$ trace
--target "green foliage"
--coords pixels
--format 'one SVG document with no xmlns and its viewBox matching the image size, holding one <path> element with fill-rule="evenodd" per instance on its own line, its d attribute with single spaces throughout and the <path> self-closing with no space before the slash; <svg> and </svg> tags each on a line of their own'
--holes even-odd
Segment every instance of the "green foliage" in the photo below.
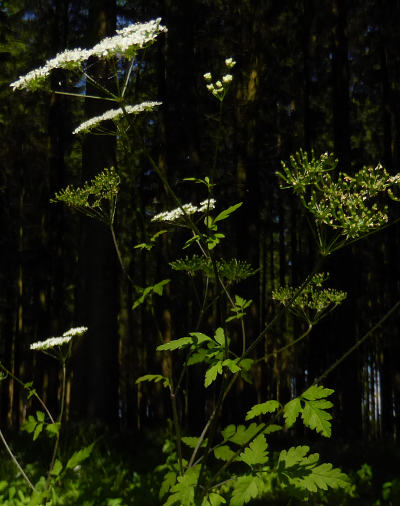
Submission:
<svg viewBox="0 0 400 506">
<path fill-rule="evenodd" d="M 319 464 L 319 454 L 314 454 L 308 455 L 310 448 L 307 446 L 292 447 L 288 450 L 282 450 L 279 456 L 277 467 L 277 475 L 281 483 L 290 490 L 296 494 L 299 490 L 305 492 L 315 492 L 319 489 L 326 490 L 330 487 L 334 489 L 339 488 L 347 489 L 350 483 L 348 477 L 337 468 L 332 468 L 332 464 Z"/>
<path fill-rule="evenodd" d="M 160 230 L 151 236 L 149 242 L 145 243 L 136 244 L 135 249 L 139 249 L 149 251 L 151 251 L 154 246 L 155 246 L 156 241 L 159 237 L 167 232 L 167 230 Z"/>
<path fill-rule="evenodd" d="M 162 296 L 164 288 L 171 280 L 169 279 L 165 279 L 155 284 L 148 286 L 144 288 L 137 286 L 135 286 L 136 292 L 141 296 L 132 304 L 132 309 L 135 309 L 145 302 L 147 300 L 151 299 L 152 295 L 154 294 Z"/>
<path fill-rule="evenodd" d="M 270 400 L 263 403 L 258 404 L 252 407 L 248 412 L 246 416 L 246 420 L 249 420 L 261 415 L 275 412 L 280 407 L 280 403 L 278 401 L 274 400 Z"/>
<path fill-rule="evenodd" d="M 321 253 L 326 256 L 345 245 L 347 240 L 357 240 L 385 226 L 388 222 L 388 205 L 383 203 L 385 196 L 394 199 L 394 188 L 397 188 L 400 176 L 389 176 L 388 172 L 379 164 L 375 168 L 363 167 L 353 176 L 340 172 L 335 179 L 331 174 L 336 168 L 337 162 L 332 154 L 325 153 L 317 159 L 312 152 L 311 159 L 301 150 L 294 155 L 290 157 L 289 164 L 282 162 L 282 171 L 278 171 L 277 175 L 283 180 L 284 187 L 290 187 L 300 198 L 303 205 L 314 217 L 316 228 L 315 232 Z M 325 228 L 334 231 L 330 238 L 326 236 Z"/>
<path fill-rule="evenodd" d="M 117 196 L 119 190 L 120 178 L 113 167 L 102 171 L 89 182 L 87 182 L 81 187 L 74 188 L 69 186 L 56 194 L 52 202 L 61 202 L 74 209 L 90 217 L 95 218 L 109 225 L 113 223 Z"/>
<path fill-rule="evenodd" d="M 229 282 L 240 282 L 255 274 L 257 271 L 251 268 L 251 267 L 247 262 L 234 259 L 227 260 L 222 258 L 216 261 L 217 272 L 220 278 Z M 191 258 L 187 256 L 183 259 L 179 259 L 169 263 L 173 270 L 186 271 L 188 275 L 192 276 L 200 272 L 209 278 L 215 280 L 215 272 L 211 260 L 194 254 Z"/>
<path fill-rule="evenodd" d="M 287 307 L 290 312 L 296 316 L 303 319 L 310 325 L 315 324 L 340 305 L 346 298 L 347 294 L 341 291 L 329 288 L 321 288 L 329 276 L 325 273 L 320 273 L 314 275 L 305 288 L 300 291 L 299 287 L 292 287 L 286 286 L 273 291 L 273 299 L 278 301 L 282 304 Z"/>
<path fill-rule="evenodd" d="M 331 423 L 332 415 L 326 411 L 334 405 L 325 399 L 332 394 L 333 390 L 321 386 L 313 385 L 302 394 L 301 396 L 290 401 L 284 406 L 284 414 L 286 426 L 289 428 L 294 424 L 300 414 L 305 425 L 326 437 L 331 437 Z"/>
<path fill-rule="evenodd" d="M 235 295 L 235 305 L 231 308 L 231 312 L 235 313 L 234 314 L 233 316 L 229 317 L 224 321 L 229 322 L 235 319 L 239 319 L 244 317 L 246 313 L 246 309 L 251 305 L 252 301 L 253 300 L 246 300 L 237 295 Z"/>
<path fill-rule="evenodd" d="M 138 378 L 136 381 L 136 385 L 143 382 L 152 381 L 156 383 L 158 382 L 162 382 L 164 387 L 169 387 L 170 383 L 169 378 L 166 377 L 158 374 L 148 374 Z"/>
</svg>

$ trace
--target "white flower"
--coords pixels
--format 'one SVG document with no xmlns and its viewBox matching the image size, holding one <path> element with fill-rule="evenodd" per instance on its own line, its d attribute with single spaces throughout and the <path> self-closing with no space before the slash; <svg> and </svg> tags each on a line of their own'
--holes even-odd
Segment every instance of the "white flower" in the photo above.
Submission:
<svg viewBox="0 0 400 506">
<path fill-rule="evenodd" d="M 223 84 L 224 83 L 226 84 L 231 82 L 233 78 L 234 77 L 230 74 L 227 74 L 222 77 Z"/>
<path fill-rule="evenodd" d="M 199 212 L 202 212 L 214 209 L 215 208 L 216 200 L 212 198 L 200 202 L 200 206 L 198 209 Z"/>
<path fill-rule="evenodd" d="M 218 80 L 215 84 L 216 87 L 218 88 L 222 88 L 223 86 L 220 80 Z"/>
<path fill-rule="evenodd" d="M 144 23 L 138 23 L 130 25 L 123 29 L 117 31 L 117 35 L 103 39 L 91 49 L 82 49 L 78 48 L 70 50 L 66 50 L 55 57 L 47 61 L 45 65 L 31 71 L 9 85 L 15 90 L 21 88 L 34 88 L 47 78 L 52 70 L 56 68 L 72 69 L 77 68 L 91 56 L 108 57 L 116 55 L 116 54 L 130 56 L 137 50 L 154 41 L 159 34 L 168 31 L 166 27 L 160 24 L 161 18 Z"/>
<path fill-rule="evenodd" d="M 162 212 L 154 216 L 151 221 L 153 222 L 157 221 L 168 222 L 173 222 L 185 215 L 191 215 L 197 212 L 204 212 L 213 209 L 215 206 L 216 200 L 211 198 L 204 201 L 200 203 L 200 207 L 195 206 L 191 203 L 183 204 L 181 209 L 180 207 L 169 211 Z M 184 214 L 183 209 L 185 212 Z"/>
<path fill-rule="evenodd" d="M 71 335 L 72 336 L 52 337 L 47 339 L 47 340 L 34 343 L 30 345 L 30 349 L 33 350 L 45 350 L 61 346 L 70 342 L 73 336 Z"/>
<path fill-rule="evenodd" d="M 212 76 L 210 72 L 206 73 L 203 76 L 206 81 L 210 81 L 212 80 Z"/>
<path fill-rule="evenodd" d="M 211 93 L 214 89 L 214 85 L 211 83 L 206 85 L 207 88 Z"/>
<path fill-rule="evenodd" d="M 100 122 L 108 120 L 116 120 L 125 113 L 123 108 L 116 109 L 111 109 L 99 116 L 96 116 L 84 122 L 73 131 L 73 135 L 83 131 L 86 132 L 91 130 L 97 126 Z M 125 112 L 128 114 L 136 114 L 145 111 L 149 111 L 153 109 L 157 106 L 161 105 L 161 102 L 155 102 L 147 101 L 140 104 L 134 105 L 136 106 L 128 105 L 125 108 Z"/>
<path fill-rule="evenodd" d="M 63 333 L 63 337 L 71 336 L 72 337 L 76 336 L 80 336 L 87 332 L 88 328 L 83 326 L 79 327 L 72 328 L 67 331 Z"/>
<path fill-rule="evenodd" d="M 225 64 L 229 69 L 233 68 L 236 63 L 237 62 L 232 59 L 232 58 L 228 58 L 225 60 Z"/>
</svg>

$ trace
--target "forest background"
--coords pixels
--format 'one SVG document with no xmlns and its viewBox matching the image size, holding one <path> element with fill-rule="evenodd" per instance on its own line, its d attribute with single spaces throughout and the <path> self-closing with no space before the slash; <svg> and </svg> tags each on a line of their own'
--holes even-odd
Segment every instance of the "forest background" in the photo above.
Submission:
<svg viewBox="0 0 400 506">
<path fill-rule="evenodd" d="M 223 207 L 242 200 L 243 206 L 229 222 L 230 245 L 225 255 L 249 262 L 259 272 L 241 284 L 241 294 L 255 301 L 247 322 L 250 336 L 258 334 L 277 309 L 271 291 L 285 283 L 298 284 L 311 270 L 317 250 L 299 204 L 289 192 L 281 191 L 275 172 L 297 149 L 336 153 L 340 169 L 352 174 L 364 165 L 376 166 L 379 161 L 392 175 L 400 171 L 400 2 L 328 0 L 279 1 L 260 0 L 124 1 L 31 1 L 0 1 L 0 202 L 2 219 L 0 281 L 0 359 L 15 375 L 33 382 L 49 406 L 56 405 L 60 387 L 56 363 L 29 350 L 30 344 L 76 325 L 88 325 L 89 331 L 79 344 L 68 381 L 67 415 L 71 422 L 97 421 L 115 431 L 135 433 L 158 427 L 171 415 L 168 397 L 158 385 L 135 385 L 138 376 L 166 369 L 165 358 L 154 353 L 160 330 L 166 340 L 181 337 L 192 328 L 197 308 L 191 292 L 198 280 L 175 271 L 165 297 L 153 297 L 153 313 L 145 307 L 130 309 L 138 296 L 119 266 L 110 235 L 104 227 L 49 200 L 67 184 L 79 184 L 114 163 L 122 180 L 116 231 L 125 265 L 136 286 L 143 287 L 171 276 L 164 265 L 185 255 L 168 235 L 162 238 L 162 246 L 153 257 L 134 247 L 147 240 L 149 231 L 142 218 L 172 207 L 139 145 L 128 163 L 110 138 L 88 135 L 85 139 L 70 133 L 83 119 L 102 112 L 98 104 L 51 93 L 12 92 L 8 84 L 65 48 L 88 47 L 125 24 L 160 17 L 169 30 L 138 62 L 133 101 L 159 100 L 164 104 L 152 119 L 137 117 L 149 149 L 185 202 L 196 197 L 192 186 L 182 185 L 182 178 L 210 176 L 216 184 L 216 197 Z M 326 260 L 332 286 L 349 293 L 346 302 L 314 330 L 308 341 L 287 350 L 270 363 L 257 365 L 255 388 L 250 395 L 243 383 L 236 388 L 235 401 L 224 416 L 227 423 L 269 395 L 283 402 L 300 392 L 358 341 L 399 299 L 398 223 L 367 240 L 348 247 Z M 335 390 L 334 434 L 346 445 L 376 441 L 397 442 L 400 434 L 400 371 L 399 314 L 393 316 L 328 376 L 327 385 Z M 236 59 L 235 76 L 225 107 L 217 170 L 210 174 L 218 108 L 204 86 L 204 72 L 220 73 L 226 56 Z M 14 381 L 0 382 L 0 426 L 11 431 L 24 422 L 30 403 Z M 292 340 L 302 325 L 287 315 L 265 339 L 265 353 L 272 353 Z M 197 384 L 187 384 L 187 425 L 194 434 L 206 408 Z M 52 76 L 52 89 L 67 82 L 63 70 Z"/>
</svg>

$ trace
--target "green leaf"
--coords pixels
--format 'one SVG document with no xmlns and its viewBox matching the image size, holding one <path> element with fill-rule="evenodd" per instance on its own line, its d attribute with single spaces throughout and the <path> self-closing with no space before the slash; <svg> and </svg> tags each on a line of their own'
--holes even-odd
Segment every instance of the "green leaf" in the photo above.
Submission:
<svg viewBox="0 0 400 506">
<path fill-rule="evenodd" d="M 54 464 L 53 468 L 50 473 L 53 476 L 58 476 L 61 472 L 63 467 L 61 462 L 57 459 Z"/>
<path fill-rule="evenodd" d="M 226 500 L 220 495 L 216 493 L 210 493 L 204 498 L 202 502 L 202 506 L 218 506 L 226 503 Z"/>
<path fill-rule="evenodd" d="M 35 418 L 31 415 L 29 415 L 27 420 L 22 424 L 21 429 L 29 433 L 30 433 L 34 432 L 37 422 Z"/>
<path fill-rule="evenodd" d="M 325 490 L 329 487 L 333 489 L 342 488 L 348 488 L 350 484 L 350 481 L 347 475 L 341 472 L 340 468 L 332 468 L 332 464 L 328 463 L 323 463 L 316 467 L 312 468 L 312 473 L 304 478 L 303 482 L 308 491 L 315 492 L 319 489 Z"/>
<path fill-rule="evenodd" d="M 205 378 L 205 386 L 206 388 L 212 384 L 216 379 L 218 374 L 222 374 L 223 370 L 221 361 L 219 361 L 213 365 L 206 371 Z"/>
<path fill-rule="evenodd" d="M 282 462 L 284 463 L 284 467 L 287 468 L 292 467 L 303 461 L 304 457 L 306 456 L 310 449 L 308 446 L 299 446 L 295 447 L 292 447 L 288 450 L 282 450 L 279 457 L 278 464 Z"/>
<path fill-rule="evenodd" d="M 222 365 L 229 368 L 232 373 L 235 374 L 241 371 L 241 369 L 237 364 L 239 360 L 239 358 L 233 360 L 231 359 L 227 359 L 223 361 Z"/>
<path fill-rule="evenodd" d="M 162 375 L 156 374 L 148 374 L 138 378 L 135 383 L 137 384 L 142 382 L 149 381 L 153 381 L 156 383 L 162 381 L 164 387 L 168 387 L 170 385 L 169 378 L 166 377 Z"/>
<path fill-rule="evenodd" d="M 198 437 L 182 437 L 181 439 L 184 444 L 191 448 L 195 448 L 199 439 Z M 205 447 L 207 443 L 207 439 L 203 439 L 202 444 L 201 442 L 201 447 Z"/>
<path fill-rule="evenodd" d="M 322 399 L 327 397 L 334 393 L 334 390 L 320 386 L 316 385 L 313 385 L 307 389 L 301 396 L 303 398 L 311 401 L 313 400 Z"/>
<path fill-rule="evenodd" d="M 265 434 L 268 434 L 282 430 L 283 428 L 282 426 L 274 424 L 271 424 L 266 427 Z"/>
<path fill-rule="evenodd" d="M 214 222 L 217 222 L 226 219 L 235 211 L 242 205 L 242 202 L 239 203 L 234 205 L 226 209 L 221 212 L 215 217 Z"/>
<path fill-rule="evenodd" d="M 44 422 L 45 418 L 45 413 L 41 411 L 36 411 L 36 415 L 38 422 Z"/>
<path fill-rule="evenodd" d="M 238 460 L 240 460 L 247 464 L 251 467 L 258 464 L 265 464 L 268 460 L 267 443 L 264 434 L 259 434 L 240 455 Z"/>
<path fill-rule="evenodd" d="M 263 403 L 253 406 L 248 412 L 245 419 L 248 420 L 252 419 L 263 414 L 269 413 L 273 413 L 275 411 L 279 408 L 280 404 L 278 401 L 274 400 L 270 400 Z"/>
<path fill-rule="evenodd" d="M 206 359 L 207 355 L 207 350 L 205 349 L 200 349 L 194 353 L 189 358 L 187 362 L 187 364 L 188 366 L 203 362 Z"/>
<path fill-rule="evenodd" d="M 67 470 L 68 469 L 72 469 L 74 468 L 89 457 L 93 449 L 94 445 L 94 443 L 92 443 L 92 444 L 77 451 L 71 456 L 66 465 Z"/>
<path fill-rule="evenodd" d="M 46 431 L 48 432 L 50 436 L 55 436 L 59 434 L 61 424 L 59 423 L 61 422 L 55 422 L 57 423 L 52 423 L 47 425 L 46 427 Z"/>
<path fill-rule="evenodd" d="M 187 470 L 183 476 L 177 476 L 177 483 L 171 487 L 172 495 L 168 497 L 167 501 L 164 504 L 164 506 L 171 506 L 177 503 L 181 506 L 192 506 L 194 499 L 194 490 L 197 483 L 200 469 L 199 465 L 187 469 Z"/>
<path fill-rule="evenodd" d="M 43 429 L 44 425 L 43 423 L 38 423 L 35 428 L 33 437 L 33 441 L 35 441 L 39 436 Z"/>
<path fill-rule="evenodd" d="M 170 341 L 161 345 L 160 345 L 155 349 L 158 351 L 168 351 L 168 350 L 172 351 L 178 349 L 183 348 L 192 344 L 193 344 L 193 339 L 190 337 L 184 337 L 179 339 Z"/>
<path fill-rule="evenodd" d="M 295 398 L 287 403 L 284 407 L 284 412 L 285 424 L 287 428 L 288 428 L 292 427 L 302 410 L 301 402 L 300 398 Z"/>
<path fill-rule="evenodd" d="M 215 341 L 221 346 L 224 347 L 225 345 L 225 337 L 224 330 L 220 327 L 216 329 L 214 337 Z"/>
<path fill-rule="evenodd" d="M 167 284 L 172 280 L 169 279 L 165 279 L 154 285 L 153 286 L 153 292 L 160 296 L 162 295 L 164 287 Z"/>
<path fill-rule="evenodd" d="M 177 475 L 174 471 L 168 471 L 165 475 L 159 491 L 159 498 L 161 498 L 165 496 L 165 495 L 170 489 L 176 483 Z"/>
<path fill-rule="evenodd" d="M 230 441 L 240 446 L 245 444 L 252 439 L 257 432 L 261 431 L 265 424 L 257 424 L 253 422 L 247 427 L 243 425 L 236 426 L 232 424 L 228 426 L 221 432 L 223 436 L 225 441 Z"/>
<path fill-rule="evenodd" d="M 241 476 L 235 481 L 230 506 L 241 506 L 247 503 L 252 499 L 254 499 L 262 493 L 264 488 L 264 485 L 261 479 L 256 476 L 247 475 L 249 476 Z"/>
<path fill-rule="evenodd" d="M 224 445 L 218 447 L 214 449 L 214 457 L 220 460 L 226 461 L 226 462 L 231 460 L 231 458 L 235 456 L 235 452 L 231 450 L 231 449 L 228 445 Z"/>
<path fill-rule="evenodd" d="M 324 410 L 333 406 L 330 401 L 322 400 L 316 400 L 314 401 L 307 401 L 302 413 L 302 418 L 305 425 L 326 437 L 331 437 L 331 425 L 330 420 L 332 419 L 332 415 Z"/>
<path fill-rule="evenodd" d="M 190 336 L 197 338 L 194 341 L 196 345 L 200 345 L 204 343 L 205 342 L 212 341 L 212 339 L 208 336 L 200 332 L 192 332 L 191 331 Z"/>
</svg>

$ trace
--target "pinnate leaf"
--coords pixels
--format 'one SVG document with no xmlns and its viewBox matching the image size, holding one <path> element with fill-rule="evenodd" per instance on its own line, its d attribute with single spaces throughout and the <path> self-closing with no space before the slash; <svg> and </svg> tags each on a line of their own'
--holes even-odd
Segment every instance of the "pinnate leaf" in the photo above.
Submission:
<svg viewBox="0 0 400 506">
<path fill-rule="evenodd" d="M 193 344 L 193 339 L 190 337 L 184 337 L 174 340 L 170 341 L 158 346 L 156 349 L 158 351 L 165 351 L 169 350 L 171 351 L 189 346 L 189 345 Z"/>
<path fill-rule="evenodd" d="M 68 469 L 72 469 L 85 460 L 89 457 L 93 449 L 94 445 L 94 443 L 92 443 L 92 444 L 77 451 L 71 456 L 67 463 L 66 468 Z"/>
<path fill-rule="evenodd" d="M 270 400 L 263 403 L 253 406 L 248 412 L 246 416 L 246 420 L 249 420 L 266 413 L 272 413 L 278 409 L 280 405 L 278 401 L 274 400 Z"/>
<path fill-rule="evenodd" d="M 329 487 L 333 489 L 342 488 L 347 488 L 350 484 L 349 478 L 338 468 L 333 468 L 331 463 L 324 463 L 312 468 L 312 473 L 304 478 L 304 485 L 307 490 L 311 492 L 316 492 L 318 488 L 326 491 Z"/>
<path fill-rule="evenodd" d="M 251 501 L 251 499 L 254 499 L 263 492 L 264 485 L 261 479 L 256 476 L 248 475 L 240 476 L 235 482 L 232 497 L 230 504 L 232 506 L 241 506 Z"/>
<path fill-rule="evenodd" d="M 239 459 L 247 464 L 251 467 L 258 464 L 265 464 L 268 460 L 267 443 L 264 435 L 260 434 L 250 443 L 248 448 L 247 448 L 240 454 Z"/>
<path fill-rule="evenodd" d="M 249 441 L 259 432 L 260 432 L 265 425 L 261 424 L 252 423 L 247 427 L 243 425 L 236 426 L 232 424 L 226 427 L 222 432 L 225 441 L 230 441 L 238 445 L 245 445 Z"/>
<path fill-rule="evenodd" d="M 302 409 L 301 402 L 300 398 L 295 398 L 287 403 L 284 407 L 284 415 L 286 427 L 289 428 L 294 424 L 299 414 L 301 413 Z"/>
<path fill-rule="evenodd" d="M 206 388 L 212 384 L 215 380 L 218 374 L 222 374 L 223 370 L 221 361 L 218 361 L 207 370 L 205 376 L 205 386 Z"/>
<path fill-rule="evenodd" d="M 234 457 L 235 453 L 228 445 L 224 445 L 218 447 L 214 449 L 214 455 L 217 459 L 225 461 L 229 461 Z"/>
<path fill-rule="evenodd" d="M 218 506 L 222 504 L 226 504 L 226 500 L 220 495 L 216 493 L 210 493 L 203 499 L 202 506 Z"/>
<path fill-rule="evenodd" d="M 322 435 L 326 437 L 331 437 L 331 425 L 330 420 L 332 419 L 332 415 L 324 410 L 331 407 L 332 407 L 332 403 L 328 401 L 322 400 L 317 400 L 315 401 L 307 401 L 302 413 L 302 418 L 305 425 L 311 429 L 315 430 Z"/>
<path fill-rule="evenodd" d="M 313 401 L 311 400 L 323 399 L 329 396 L 334 393 L 334 390 L 320 386 L 316 385 L 313 385 L 307 389 L 302 395 L 301 397 L 308 400 Z"/>
<path fill-rule="evenodd" d="M 169 378 L 162 375 L 156 374 L 148 374 L 138 378 L 136 381 L 136 384 L 147 381 L 153 381 L 156 383 L 162 381 L 164 387 L 168 387 L 170 385 L 169 380 Z"/>
</svg>

